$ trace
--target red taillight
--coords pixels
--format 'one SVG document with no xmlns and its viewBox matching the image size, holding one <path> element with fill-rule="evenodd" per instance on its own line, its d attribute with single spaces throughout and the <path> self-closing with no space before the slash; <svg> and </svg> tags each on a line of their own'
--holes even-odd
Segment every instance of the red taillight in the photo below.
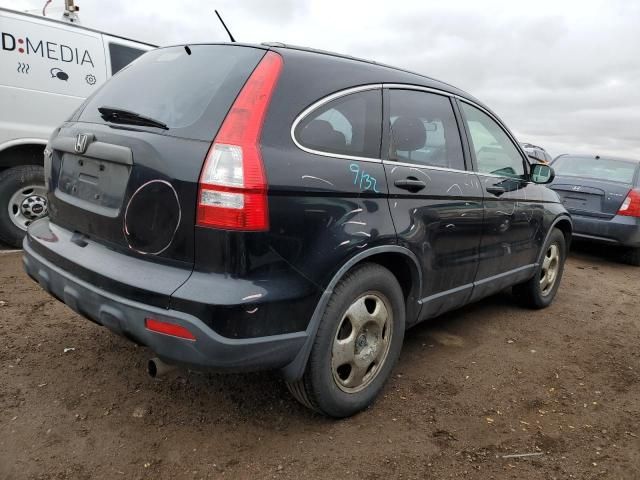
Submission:
<svg viewBox="0 0 640 480">
<path fill-rule="evenodd" d="M 257 231 L 268 229 L 268 211 L 267 184 L 262 161 L 259 143 L 262 126 L 271 97 L 276 85 L 283 64 L 281 56 L 273 52 L 267 52 L 247 81 L 231 108 L 209 150 L 200 176 L 196 222 L 198 226 L 229 229 Z"/>
<path fill-rule="evenodd" d="M 618 215 L 630 216 L 635 217 L 640 217 L 640 189 L 632 189 L 622 204 L 618 212 Z"/>
<path fill-rule="evenodd" d="M 145 325 L 146 329 L 154 332 L 176 337 L 183 339 L 194 341 L 196 340 L 195 336 L 186 328 L 176 324 L 162 321 L 151 318 L 145 318 Z"/>
</svg>

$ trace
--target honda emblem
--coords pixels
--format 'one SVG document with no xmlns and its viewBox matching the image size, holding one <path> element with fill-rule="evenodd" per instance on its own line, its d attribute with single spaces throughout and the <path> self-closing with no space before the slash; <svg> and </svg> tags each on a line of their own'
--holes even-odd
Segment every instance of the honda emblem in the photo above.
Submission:
<svg viewBox="0 0 640 480">
<path fill-rule="evenodd" d="M 86 152 L 87 146 L 90 140 L 89 135 L 87 134 L 81 133 L 77 135 L 77 136 L 74 149 L 76 153 L 82 154 Z"/>
</svg>

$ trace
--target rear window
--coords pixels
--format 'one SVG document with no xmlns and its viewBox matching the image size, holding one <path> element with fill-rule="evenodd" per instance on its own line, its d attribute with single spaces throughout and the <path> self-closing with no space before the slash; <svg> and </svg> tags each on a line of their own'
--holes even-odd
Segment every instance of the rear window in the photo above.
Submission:
<svg viewBox="0 0 640 480">
<path fill-rule="evenodd" d="M 97 109 L 102 106 L 124 109 L 159 121 L 170 127 L 166 134 L 206 140 L 211 140 L 243 85 L 264 54 L 264 50 L 247 47 L 219 45 L 194 45 L 187 48 L 183 46 L 157 49 L 144 54 L 138 61 L 123 69 L 108 81 L 87 103 L 79 118 L 81 122 L 105 123 Z"/>
<path fill-rule="evenodd" d="M 632 184 L 637 167 L 637 163 L 621 160 L 601 158 L 597 159 L 593 157 L 560 157 L 553 163 L 553 167 L 557 175 L 590 178 L 598 180 L 606 180 L 628 184 Z"/>
<path fill-rule="evenodd" d="M 344 95 L 318 108 L 305 117 L 296 127 L 295 136 L 302 145 L 313 150 L 333 154 L 372 158 L 379 158 L 381 137 L 382 97 L 380 89 L 376 89 Z"/>
</svg>

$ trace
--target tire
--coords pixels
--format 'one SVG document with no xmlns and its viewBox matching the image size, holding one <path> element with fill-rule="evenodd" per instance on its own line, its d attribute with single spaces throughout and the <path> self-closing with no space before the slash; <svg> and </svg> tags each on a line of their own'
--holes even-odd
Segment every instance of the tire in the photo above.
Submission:
<svg viewBox="0 0 640 480">
<path fill-rule="evenodd" d="M 640 266 L 640 248 L 629 248 L 625 254 L 623 258 L 626 263 L 630 265 L 636 266 Z"/>
<path fill-rule="evenodd" d="M 554 229 L 551 233 L 543 248 L 543 260 L 537 268 L 534 276 L 527 281 L 513 287 L 513 292 L 515 296 L 523 306 L 535 309 L 540 309 L 548 307 L 554 299 L 560 284 L 564 268 L 566 257 L 566 241 L 562 232 L 558 229 Z M 552 281 L 550 277 L 552 271 L 550 267 L 555 267 Z"/>
<path fill-rule="evenodd" d="M 300 403 L 320 413 L 331 417 L 340 418 L 351 416 L 372 404 L 389 376 L 400 355 L 405 329 L 405 301 L 402 290 L 395 277 L 389 270 L 379 265 L 369 263 L 357 267 L 346 275 L 337 285 L 328 303 L 318 329 L 304 375 L 299 381 L 287 383 L 290 392 Z M 340 364 L 339 357 L 344 357 L 346 363 Z"/>
<path fill-rule="evenodd" d="M 17 248 L 21 247 L 26 230 L 26 226 L 36 219 L 46 215 L 46 199 L 44 187 L 44 167 L 33 165 L 28 165 L 9 168 L 0 172 L 0 241 Z M 24 204 L 25 210 L 20 206 Z"/>
</svg>

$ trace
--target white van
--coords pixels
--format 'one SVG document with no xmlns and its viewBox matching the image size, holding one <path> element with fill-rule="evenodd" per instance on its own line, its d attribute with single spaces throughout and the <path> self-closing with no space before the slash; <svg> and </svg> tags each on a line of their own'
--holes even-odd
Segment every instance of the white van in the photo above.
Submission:
<svg viewBox="0 0 640 480">
<path fill-rule="evenodd" d="M 107 79 L 146 51 L 156 46 L 108 34 L 71 23 L 0 8 L 0 241 L 19 247 L 26 229 L 31 222 L 47 213 L 46 193 L 43 176 L 43 150 L 53 130 L 71 116 L 74 110 Z"/>
</svg>

